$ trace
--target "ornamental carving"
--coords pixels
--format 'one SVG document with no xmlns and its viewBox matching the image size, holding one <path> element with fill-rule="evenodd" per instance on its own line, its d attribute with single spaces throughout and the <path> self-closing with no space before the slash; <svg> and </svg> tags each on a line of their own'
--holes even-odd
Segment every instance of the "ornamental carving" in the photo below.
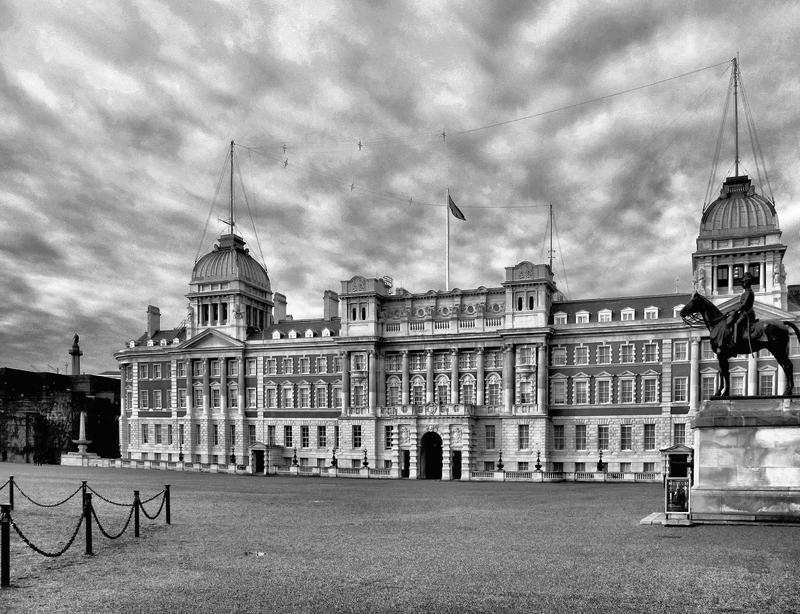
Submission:
<svg viewBox="0 0 800 614">
<path fill-rule="evenodd" d="M 460 427 L 456 427 L 453 431 L 453 442 L 456 444 L 461 444 L 463 435 L 462 430 Z"/>
<path fill-rule="evenodd" d="M 401 427 L 399 432 L 400 440 L 401 443 L 408 443 L 410 438 L 410 433 L 408 428 L 404 426 L 402 427 Z"/>
<path fill-rule="evenodd" d="M 367 284 L 366 279 L 360 276 L 355 276 L 350 280 L 348 290 L 351 292 L 361 292 L 366 291 Z"/>
<path fill-rule="evenodd" d="M 516 273 L 517 273 L 516 278 L 520 280 L 534 279 L 534 266 L 529 262 L 524 262 L 518 265 Z"/>
<path fill-rule="evenodd" d="M 438 428 L 436 424 L 431 424 L 426 427 L 426 431 L 429 432 L 438 432 Z"/>
</svg>

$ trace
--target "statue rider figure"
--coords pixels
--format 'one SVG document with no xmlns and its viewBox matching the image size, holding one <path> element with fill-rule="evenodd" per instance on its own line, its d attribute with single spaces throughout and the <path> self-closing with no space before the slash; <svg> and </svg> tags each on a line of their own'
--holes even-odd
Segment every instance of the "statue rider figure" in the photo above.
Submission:
<svg viewBox="0 0 800 614">
<path fill-rule="evenodd" d="M 751 288 L 753 280 L 752 276 L 749 272 L 745 272 L 742 278 L 741 282 L 743 289 L 740 299 L 740 305 L 731 315 L 733 322 L 733 331 L 732 344 L 734 348 L 738 345 L 739 339 L 746 339 L 750 345 L 752 325 L 757 321 L 753 310 L 754 298 L 754 294 Z"/>
</svg>

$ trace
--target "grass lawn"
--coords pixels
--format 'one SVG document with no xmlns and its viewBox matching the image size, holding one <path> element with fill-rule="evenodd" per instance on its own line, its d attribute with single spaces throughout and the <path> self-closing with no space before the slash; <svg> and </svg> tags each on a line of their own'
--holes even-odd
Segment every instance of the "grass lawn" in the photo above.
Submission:
<svg viewBox="0 0 800 614">
<path fill-rule="evenodd" d="M 134 488 L 146 499 L 169 483 L 172 488 L 172 526 L 142 518 L 141 538 L 134 539 L 132 527 L 122 538 L 109 542 L 94 527 L 94 556 L 84 556 L 84 528 L 70 550 L 61 558 L 49 559 L 32 552 L 11 530 L 11 588 L 0 591 L 0 612 L 508 612 L 797 612 L 800 607 L 800 526 L 703 526 L 676 528 L 637 524 L 641 518 L 662 508 L 662 489 L 658 484 L 542 484 L 254 477 L 134 470 L 86 469 L 0 463 L 0 485 L 10 474 L 33 499 L 53 503 L 75 490 L 83 478 L 102 495 L 117 501 L 131 501 Z M 53 511 L 34 507 L 16 493 L 13 520 L 39 547 L 53 551 L 70 536 L 80 516 L 79 496 Z M 109 531 L 119 531 L 128 511 L 95 501 L 98 516 Z M 154 513 L 157 500 L 146 507 Z"/>
</svg>

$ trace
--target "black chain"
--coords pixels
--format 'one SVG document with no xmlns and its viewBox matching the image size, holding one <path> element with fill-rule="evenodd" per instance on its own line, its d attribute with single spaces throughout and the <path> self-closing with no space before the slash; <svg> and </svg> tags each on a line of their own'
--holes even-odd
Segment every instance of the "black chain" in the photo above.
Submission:
<svg viewBox="0 0 800 614">
<path fill-rule="evenodd" d="M 48 552 L 41 549 L 35 545 L 23 534 L 14 521 L 10 518 L 11 524 L 21 539 L 32 549 L 36 552 L 46 557 L 55 558 L 64 554 L 73 544 L 77 536 L 84 519 L 84 514 L 81 514 L 80 519 L 71 537 L 62 550 L 55 552 Z"/>
<path fill-rule="evenodd" d="M 9 484 L 10 480 L 7 480 L 1 487 L 0 485 L 0 490 L 4 489 L 4 488 Z"/>
<path fill-rule="evenodd" d="M 146 517 L 151 520 L 155 520 L 159 516 L 163 509 L 166 499 L 165 495 L 162 499 L 161 504 L 156 513 L 152 516 L 148 514 L 140 502 L 140 508 Z M 156 497 L 147 500 L 150 501 Z"/>
<path fill-rule="evenodd" d="M 79 491 L 80 493 L 83 487 L 78 487 L 78 489 L 62 501 L 52 504 L 45 504 L 37 502 L 29 496 L 14 482 L 14 486 L 20 494 L 29 501 L 35 505 L 40 507 L 49 508 L 57 507 L 64 504 L 74 497 Z"/>
<path fill-rule="evenodd" d="M 120 537 L 124 534 L 128 527 L 130 523 L 134 513 L 135 506 L 132 503 L 130 506 L 131 509 L 128 517 L 121 531 L 117 534 L 113 536 L 107 532 L 101 524 L 99 520 L 93 506 L 91 509 L 92 515 L 94 518 L 101 533 L 107 538 L 112 540 L 116 539 Z"/>
<path fill-rule="evenodd" d="M 130 503 L 121 503 L 110 500 L 101 495 L 95 490 L 91 486 L 87 485 L 87 489 L 89 490 L 100 499 L 105 502 L 110 504 L 122 507 L 127 507 L 131 505 Z"/>
<path fill-rule="evenodd" d="M 140 502 L 143 503 L 148 503 L 153 500 L 162 495 L 166 492 L 166 490 L 162 490 L 162 491 L 143 501 Z"/>
</svg>

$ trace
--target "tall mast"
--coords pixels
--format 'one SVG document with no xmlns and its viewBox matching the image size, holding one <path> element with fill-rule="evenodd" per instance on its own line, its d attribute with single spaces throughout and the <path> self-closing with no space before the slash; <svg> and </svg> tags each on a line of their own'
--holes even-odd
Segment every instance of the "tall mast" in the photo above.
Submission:
<svg viewBox="0 0 800 614">
<path fill-rule="evenodd" d="M 549 249 L 549 266 L 552 274 L 553 258 L 553 212 L 552 203 L 549 203 L 549 218 L 550 226 Z"/>
<path fill-rule="evenodd" d="M 230 145 L 230 212 L 229 223 L 231 231 L 231 234 L 234 234 L 234 228 L 235 224 L 234 215 L 234 198 L 235 200 L 234 191 L 234 140 L 231 140 Z"/>
<path fill-rule="evenodd" d="M 738 57 L 733 57 L 734 87 L 734 105 L 735 127 L 735 176 L 739 176 L 739 146 L 738 123 Z"/>
</svg>

